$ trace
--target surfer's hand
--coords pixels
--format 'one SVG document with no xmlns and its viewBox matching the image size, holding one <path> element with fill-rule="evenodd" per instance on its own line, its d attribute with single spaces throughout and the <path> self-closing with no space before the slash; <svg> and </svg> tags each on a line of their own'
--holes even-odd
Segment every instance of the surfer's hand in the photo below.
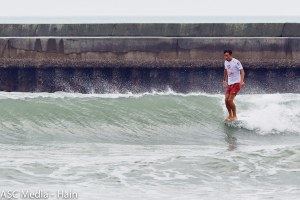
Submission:
<svg viewBox="0 0 300 200">
<path fill-rule="evenodd" d="M 227 87 L 227 83 L 224 79 L 223 81 L 223 85 L 226 87 Z"/>
<path fill-rule="evenodd" d="M 244 87 L 245 85 L 245 84 L 242 80 L 240 83 L 240 88 Z"/>
</svg>

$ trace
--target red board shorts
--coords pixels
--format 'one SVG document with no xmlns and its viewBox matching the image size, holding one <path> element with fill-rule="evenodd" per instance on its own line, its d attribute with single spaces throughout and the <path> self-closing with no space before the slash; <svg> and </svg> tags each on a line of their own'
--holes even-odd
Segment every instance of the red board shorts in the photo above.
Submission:
<svg viewBox="0 0 300 200">
<path fill-rule="evenodd" d="M 237 94 L 240 90 L 240 83 L 235 83 L 231 85 L 228 85 L 226 89 L 226 94 L 233 95 L 237 95 Z"/>
</svg>

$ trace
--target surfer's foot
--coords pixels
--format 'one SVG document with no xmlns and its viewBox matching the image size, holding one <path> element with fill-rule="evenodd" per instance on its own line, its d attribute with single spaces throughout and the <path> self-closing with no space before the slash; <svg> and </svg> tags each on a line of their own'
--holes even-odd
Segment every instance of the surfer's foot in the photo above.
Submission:
<svg viewBox="0 0 300 200">
<path fill-rule="evenodd" d="M 236 120 L 237 120 L 237 117 L 235 116 L 231 117 L 230 120 L 233 120 L 231 121 Z"/>
<path fill-rule="evenodd" d="M 225 120 L 227 120 L 225 121 L 231 120 L 232 116 L 228 115 L 230 116 L 227 116 Z"/>
</svg>

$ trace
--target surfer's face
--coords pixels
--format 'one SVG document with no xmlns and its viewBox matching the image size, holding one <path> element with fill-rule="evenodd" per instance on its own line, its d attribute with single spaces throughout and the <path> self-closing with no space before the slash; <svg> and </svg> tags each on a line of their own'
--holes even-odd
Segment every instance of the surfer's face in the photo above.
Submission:
<svg viewBox="0 0 300 200">
<path fill-rule="evenodd" d="M 226 52 L 225 54 L 224 52 L 224 58 L 228 61 L 230 61 L 232 59 L 232 55 L 230 55 L 230 54 Z"/>
</svg>

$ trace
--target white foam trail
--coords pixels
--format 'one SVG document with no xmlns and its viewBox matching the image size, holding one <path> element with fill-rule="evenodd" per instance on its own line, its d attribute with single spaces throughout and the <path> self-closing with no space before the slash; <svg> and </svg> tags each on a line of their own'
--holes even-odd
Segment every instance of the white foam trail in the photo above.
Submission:
<svg viewBox="0 0 300 200">
<path fill-rule="evenodd" d="M 87 98 L 91 97 L 106 98 L 137 98 L 145 96 L 166 96 L 170 95 L 177 96 L 205 96 L 218 97 L 221 95 L 215 94 L 210 94 L 202 92 L 182 93 L 178 93 L 174 91 L 169 88 L 168 90 L 162 92 L 160 91 L 156 91 L 154 90 L 150 92 L 138 93 L 126 92 L 128 93 L 106 93 L 102 94 L 96 93 L 89 93 L 85 94 L 81 93 L 61 92 L 47 93 L 49 92 L 5 92 L 1 91 L 0 94 L 0 99 L 15 99 L 36 98 Z"/>
<path fill-rule="evenodd" d="M 242 127 L 251 130 L 257 130 L 260 134 L 279 133 L 296 133 L 300 134 L 300 94 L 265 94 L 263 95 L 241 95 L 236 99 L 237 101 L 238 117 L 244 122 Z"/>
</svg>

